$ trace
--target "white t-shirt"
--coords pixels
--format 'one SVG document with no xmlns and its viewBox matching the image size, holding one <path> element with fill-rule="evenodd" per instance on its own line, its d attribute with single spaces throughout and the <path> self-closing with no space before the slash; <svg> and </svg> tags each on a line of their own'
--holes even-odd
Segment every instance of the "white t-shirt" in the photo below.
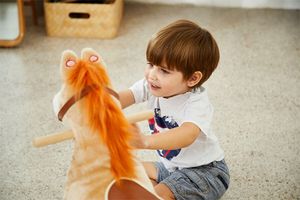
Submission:
<svg viewBox="0 0 300 200">
<path fill-rule="evenodd" d="M 147 81 L 143 79 L 134 84 L 130 89 L 133 93 L 135 99 L 135 103 L 139 103 L 147 101 L 149 108 L 154 109 L 155 115 L 155 120 L 149 120 L 149 124 L 152 134 L 161 133 L 165 130 L 180 126 L 185 122 L 191 122 L 198 126 L 202 132 L 192 144 L 185 148 L 173 150 L 157 150 L 159 157 L 167 169 L 171 171 L 178 169 L 200 166 L 203 165 L 208 164 L 214 161 L 221 161 L 224 157 L 224 153 L 220 146 L 217 138 L 213 132 L 211 127 L 211 123 L 213 114 L 213 108 L 209 100 L 205 88 L 201 87 L 198 89 L 183 94 L 168 98 L 156 97 L 151 94 L 148 89 Z"/>
</svg>

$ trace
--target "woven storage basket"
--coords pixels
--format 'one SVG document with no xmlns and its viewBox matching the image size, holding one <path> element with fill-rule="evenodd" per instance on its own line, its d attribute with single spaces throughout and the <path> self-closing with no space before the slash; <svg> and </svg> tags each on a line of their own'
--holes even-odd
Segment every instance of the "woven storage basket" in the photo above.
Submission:
<svg viewBox="0 0 300 200">
<path fill-rule="evenodd" d="M 123 0 L 116 0 L 112 3 L 108 4 L 99 4 L 77 3 L 52 3 L 46 0 L 44 2 L 45 15 L 46 29 L 47 35 L 51 36 L 72 37 L 102 38 L 102 39 L 115 37 L 117 35 L 120 24 L 123 14 L 123 10 L 124 4 Z"/>
</svg>

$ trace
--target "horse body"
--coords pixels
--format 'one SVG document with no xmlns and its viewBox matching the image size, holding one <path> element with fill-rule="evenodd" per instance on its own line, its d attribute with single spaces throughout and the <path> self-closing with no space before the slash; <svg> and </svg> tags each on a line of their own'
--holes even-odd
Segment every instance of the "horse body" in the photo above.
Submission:
<svg viewBox="0 0 300 200">
<path fill-rule="evenodd" d="M 64 83 L 60 91 L 54 98 L 54 109 L 57 113 L 64 103 L 74 96 L 77 101 L 67 111 L 63 117 L 63 123 L 70 127 L 74 134 L 75 141 L 71 165 L 67 174 L 67 181 L 65 187 L 64 200 L 93 200 L 106 199 L 108 190 L 114 182 L 118 183 L 123 178 L 134 181 L 143 186 L 149 192 L 155 194 L 154 189 L 142 165 L 134 155 L 128 141 L 130 138 L 129 126 L 114 99 L 105 89 L 110 84 L 107 76 L 104 72 L 103 64 L 99 61 L 100 57 L 96 52 L 90 49 L 83 49 L 80 60 L 72 51 L 67 51 L 63 53 L 61 65 L 61 72 L 63 77 Z M 84 88 L 91 85 L 93 86 L 90 92 L 81 99 L 77 98 Z"/>
<path fill-rule="evenodd" d="M 85 136 L 83 136 L 78 132 L 84 131 L 84 135 L 88 132 L 82 128 L 75 131 L 75 141 L 81 141 L 75 143 L 73 155 L 71 165 L 67 175 L 67 182 L 65 187 L 64 200 L 75 200 L 88 199 L 93 200 L 99 199 L 99 197 L 104 197 L 105 190 L 113 179 L 111 175 L 110 168 L 110 161 L 109 154 L 107 148 L 103 145 L 99 145 L 99 139 L 91 134 L 89 139 Z M 80 140 L 76 139 L 80 137 Z"/>
</svg>

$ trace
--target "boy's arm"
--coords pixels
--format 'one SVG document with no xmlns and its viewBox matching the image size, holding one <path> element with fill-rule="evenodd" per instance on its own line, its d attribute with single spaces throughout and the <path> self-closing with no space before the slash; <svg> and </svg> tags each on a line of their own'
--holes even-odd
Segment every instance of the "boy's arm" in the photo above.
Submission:
<svg viewBox="0 0 300 200">
<path fill-rule="evenodd" d="M 156 134 L 148 135 L 143 136 L 143 147 L 140 148 L 149 149 L 176 149 L 183 148 L 188 146 L 194 142 L 201 132 L 200 128 L 193 123 L 189 122 L 185 122 L 179 127 L 174 128 L 164 132 L 164 133 L 160 134 Z"/>
<path fill-rule="evenodd" d="M 121 91 L 117 94 L 119 94 L 119 99 L 122 109 L 123 109 L 135 103 L 135 101 L 132 91 L 130 89 L 126 89 L 126 90 Z"/>
</svg>

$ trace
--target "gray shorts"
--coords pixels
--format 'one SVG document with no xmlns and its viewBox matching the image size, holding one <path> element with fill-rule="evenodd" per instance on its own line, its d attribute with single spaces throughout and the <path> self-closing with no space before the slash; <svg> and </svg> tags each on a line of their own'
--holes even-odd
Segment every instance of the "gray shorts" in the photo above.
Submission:
<svg viewBox="0 0 300 200">
<path fill-rule="evenodd" d="M 219 161 L 215 161 L 207 165 L 200 166 L 191 168 L 178 169 L 173 172 L 169 172 L 160 161 L 155 163 L 158 172 L 157 183 L 163 183 L 168 186 L 175 196 L 176 200 L 215 200 L 220 198 L 225 192 L 228 189 L 230 176 L 228 168 L 224 160 Z"/>
</svg>

